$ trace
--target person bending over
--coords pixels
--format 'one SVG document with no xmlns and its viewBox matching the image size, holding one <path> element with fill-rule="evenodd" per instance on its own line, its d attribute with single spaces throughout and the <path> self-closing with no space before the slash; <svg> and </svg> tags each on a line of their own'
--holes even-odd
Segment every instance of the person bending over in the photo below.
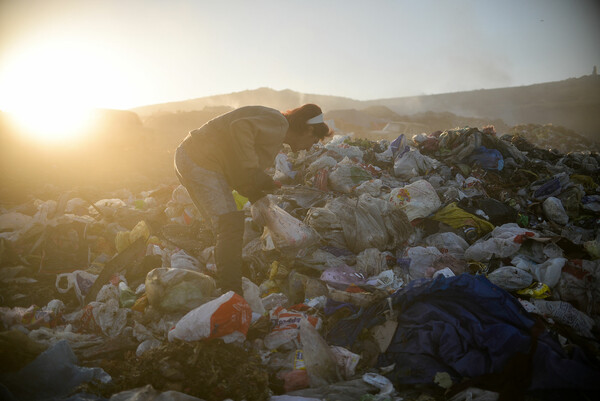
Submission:
<svg viewBox="0 0 600 401">
<path fill-rule="evenodd" d="M 191 131 L 176 149 L 174 161 L 176 174 L 180 182 L 188 191 L 194 203 L 205 220 L 211 224 L 216 234 L 215 259 L 217 267 L 217 284 L 224 291 L 232 290 L 242 295 L 241 277 L 244 224 L 244 211 L 238 211 L 232 193 L 233 188 L 254 203 L 276 187 L 272 179 L 264 170 L 272 166 L 275 158 L 284 143 L 289 145 L 292 151 L 307 150 L 332 132 L 324 121 L 322 110 L 316 104 L 306 104 L 298 108 L 284 112 L 262 106 L 248 106 L 239 108 L 214 118 L 199 128 Z"/>
</svg>

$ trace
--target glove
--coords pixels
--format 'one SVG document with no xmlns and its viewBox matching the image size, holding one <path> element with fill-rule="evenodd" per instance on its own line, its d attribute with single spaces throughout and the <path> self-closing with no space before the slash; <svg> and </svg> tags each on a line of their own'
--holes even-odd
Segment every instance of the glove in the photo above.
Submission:
<svg viewBox="0 0 600 401">
<path fill-rule="evenodd" d="M 260 170 L 254 170 L 253 174 L 253 178 L 254 184 L 259 190 L 264 191 L 268 191 L 276 189 L 276 184 L 269 175 Z"/>
<path fill-rule="evenodd" d="M 247 184 L 241 186 L 237 189 L 239 193 L 248 198 L 251 203 L 254 203 L 261 198 L 265 196 L 267 192 L 278 187 L 269 175 L 260 170 L 256 169 L 251 171 L 248 175 Z"/>
</svg>

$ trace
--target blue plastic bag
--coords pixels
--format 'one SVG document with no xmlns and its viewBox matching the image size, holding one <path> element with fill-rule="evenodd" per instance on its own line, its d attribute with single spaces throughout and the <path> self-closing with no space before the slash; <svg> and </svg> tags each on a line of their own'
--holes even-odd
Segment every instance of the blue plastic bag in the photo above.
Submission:
<svg viewBox="0 0 600 401">
<path fill-rule="evenodd" d="M 502 154 L 498 150 L 494 149 L 489 149 L 483 146 L 481 146 L 474 150 L 468 158 L 468 162 L 471 163 L 475 162 L 485 169 L 492 170 L 496 170 L 501 171 L 504 166 L 504 162 Z"/>
</svg>

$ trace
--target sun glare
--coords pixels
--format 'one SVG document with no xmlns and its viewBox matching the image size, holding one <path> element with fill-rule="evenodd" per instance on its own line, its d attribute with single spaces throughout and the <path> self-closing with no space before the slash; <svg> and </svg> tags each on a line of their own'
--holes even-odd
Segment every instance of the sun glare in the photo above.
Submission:
<svg viewBox="0 0 600 401">
<path fill-rule="evenodd" d="M 110 90 L 106 84 L 110 78 L 106 67 L 107 61 L 84 44 L 75 42 L 71 39 L 59 41 L 55 39 L 50 42 L 40 42 L 22 46 L 10 53 L 4 55 L 0 68 L 0 110 L 6 112 L 20 132 L 39 142 L 64 142 L 79 139 L 85 132 L 86 125 L 89 121 L 91 109 L 101 107 L 99 98 Z"/>
</svg>

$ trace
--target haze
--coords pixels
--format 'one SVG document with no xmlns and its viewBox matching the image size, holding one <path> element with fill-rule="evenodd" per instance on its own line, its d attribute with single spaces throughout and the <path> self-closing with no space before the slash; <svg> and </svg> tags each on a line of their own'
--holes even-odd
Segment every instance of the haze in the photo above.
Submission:
<svg viewBox="0 0 600 401">
<path fill-rule="evenodd" d="M 556 1 L 543 0 L 489 1 L 340 1 L 209 1 L 105 0 L 101 1 L 39 0 L 5 0 L 0 3 L 0 111 L 41 110 L 50 105 L 72 108 L 99 107 L 123 109 L 149 104 L 193 98 L 262 87 L 350 97 L 361 100 L 511 86 L 553 81 L 590 74 L 594 65 L 600 64 L 600 2 L 590 0 Z"/>
</svg>

